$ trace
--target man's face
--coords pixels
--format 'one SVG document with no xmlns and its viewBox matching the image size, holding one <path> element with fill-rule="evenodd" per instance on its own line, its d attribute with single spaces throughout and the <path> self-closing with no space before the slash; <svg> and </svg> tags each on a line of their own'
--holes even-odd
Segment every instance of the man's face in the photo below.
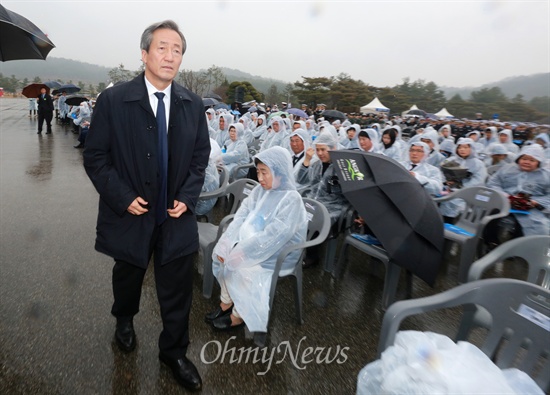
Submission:
<svg viewBox="0 0 550 395">
<path fill-rule="evenodd" d="M 278 121 L 274 121 L 272 124 L 272 128 L 275 133 L 279 132 L 280 129 Z"/>
<path fill-rule="evenodd" d="M 223 116 L 219 118 L 219 126 L 220 130 L 224 130 L 225 128 L 225 119 Z"/>
<path fill-rule="evenodd" d="M 500 133 L 499 136 L 499 141 L 502 143 L 506 143 L 508 140 L 508 135 L 504 133 Z"/>
<path fill-rule="evenodd" d="M 294 154 L 298 154 L 304 151 L 304 143 L 300 137 L 296 136 L 292 136 L 290 139 L 290 146 Z"/>
<path fill-rule="evenodd" d="M 213 114 L 208 112 L 207 115 L 208 119 L 211 120 L 213 116 Z"/>
<path fill-rule="evenodd" d="M 145 74 L 148 80 L 158 89 L 163 89 L 170 84 L 177 74 L 182 61 L 183 48 L 183 44 L 179 35 L 176 31 L 169 29 L 157 29 L 153 34 L 153 38 L 148 52 L 142 49 L 142 60 L 145 64 Z"/>
<path fill-rule="evenodd" d="M 230 127 L 229 130 L 229 136 L 232 141 L 236 141 L 237 139 L 237 132 L 235 127 Z"/>
<path fill-rule="evenodd" d="M 471 146 L 468 144 L 460 144 L 457 149 L 457 154 L 462 158 L 467 158 L 471 153 Z"/>
<path fill-rule="evenodd" d="M 372 143 L 370 139 L 366 137 L 362 136 L 359 137 L 359 142 L 360 146 L 363 150 L 368 152 L 372 147 Z"/>
<path fill-rule="evenodd" d="M 293 123 L 293 131 L 298 129 L 302 127 L 301 126 L 299 123 Z"/>
<path fill-rule="evenodd" d="M 409 155 L 411 163 L 416 164 L 420 163 L 420 162 L 424 157 L 425 153 L 423 148 L 419 146 L 412 146 L 409 150 Z"/>
<path fill-rule="evenodd" d="M 316 144 L 316 153 L 319 159 L 324 163 L 330 163 L 331 159 L 330 158 L 330 148 L 326 145 L 322 144 L 318 144 L 317 146 Z"/>
<path fill-rule="evenodd" d="M 46 89 L 45 88 L 41 88 L 40 93 L 41 91 L 42 96 L 43 95 L 46 93 Z"/>
</svg>

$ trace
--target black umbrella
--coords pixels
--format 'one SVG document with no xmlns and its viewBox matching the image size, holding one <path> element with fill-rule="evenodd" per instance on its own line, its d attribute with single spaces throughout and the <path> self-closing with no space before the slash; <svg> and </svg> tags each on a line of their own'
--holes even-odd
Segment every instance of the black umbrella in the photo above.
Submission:
<svg viewBox="0 0 550 395">
<path fill-rule="evenodd" d="M 221 98 L 218 94 L 211 92 L 210 92 L 203 97 L 205 98 L 210 98 L 215 99 L 221 102 L 222 100 L 223 102 L 222 96 Z"/>
<path fill-rule="evenodd" d="M 52 94 L 55 95 L 62 93 L 64 91 L 68 94 L 70 94 L 78 92 L 82 89 L 73 84 L 64 84 L 66 85 L 62 85 L 58 88 L 54 90 L 53 90 Z"/>
<path fill-rule="evenodd" d="M 44 87 L 49 95 L 50 89 L 46 84 L 42 83 L 33 83 L 24 87 L 22 91 L 23 96 L 27 97 L 28 98 L 37 98 L 41 93 L 41 89 Z"/>
<path fill-rule="evenodd" d="M 213 98 L 206 98 L 206 97 L 202 99 L 203 103 L 204 106 L 207 107 L 214 106 L 220 103 L 219 102 L 219 101 Z"/>
<path fill-rule="evenodd" d="M 426 116 L 427 113 L 425 111 L 418 109 L 415 109 L 408 111 L 406 115 L 413 115 Z"/>
<path fill-rule="evenodd" d="M 84 101 L 89 101 L 89 99 L 83 96 L 75 95 L 71 95 L 66 97 L 65 103 L 70 106 L 78 106 Z"/>
<path fill-rule="evenodd" d="M 405 268 L 433 286 L 442 258 L 444 235 L 442 218 L 433 200 L 416 179 L 402 166 L 394 160 L 379 154 L 374 154 L 357 151 L 343 150 L 341 151 L 331 151 L 331 158 L 337 170 L 344 195 L 364 219 L 367 225 L 379 240 L 393 262 Z"/>
<path fill-rule="evenodd" d="M 43 84 L 52 89 L 56 89 L 62 86 L 61 85 L 59 82 L 55 81 L 47 81 L 43 83 Z"/>
<path fill-rule="evenodd" d="M 55 46 L 42 31 L 27 19 L 18 14 L 6 9 L 0 4 L 0 61 L 4 61 L 24 59 L 45 59 L 48 54 Z"/>
<path fill-rule="evenodd" d="M 321 113 L 321 115 L 325 118 L 332 118 L 337 119 L 344 120 L 347 118 L 345 114 L 343 112 L 335 110 L 326 110 Z"/>
</svg>

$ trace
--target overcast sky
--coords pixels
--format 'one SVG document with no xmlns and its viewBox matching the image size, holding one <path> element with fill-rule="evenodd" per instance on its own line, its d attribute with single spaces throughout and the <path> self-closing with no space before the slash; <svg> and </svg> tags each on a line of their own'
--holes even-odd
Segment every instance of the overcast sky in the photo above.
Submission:
<svg viewBox="0 0 550 395">
<path fill-rule="evenodd" d="M 374 86 L 391 86 L 402 83 L 403 79 L 434 81 L 437 85 L 458 87 L 477 86 L 509 77 L 550 71 L 550 12 L 548 0 L 530 1 L 452 1 L 448 0 L 426 1 L 263 1 L 202 0 L 198 1 L 88 1 L 2 0 L 3 6 L 28 18 L 46 33 L 56 46 L 48 56 L 67 58 L 110 67 L 123 63 L 127 69 L 136 70 L 140 64 L 139 40 L 142 32 L 150 23 L 172 18 L 178 23 L 187 40 L 188 48 L 182 63 L 182 69 L 200 70 L 214 65 L 236 69 L 256 75 L 291 82 L 301 81 L 303 77 L 330 77 L 343 72 Z"/>
</svg>

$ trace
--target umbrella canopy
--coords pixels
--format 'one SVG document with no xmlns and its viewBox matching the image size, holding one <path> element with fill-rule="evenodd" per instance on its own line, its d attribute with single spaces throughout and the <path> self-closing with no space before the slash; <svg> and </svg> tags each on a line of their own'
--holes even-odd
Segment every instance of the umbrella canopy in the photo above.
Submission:
<svg viewBox="0 0 550 395">
<path fill-rule="evenodd" d="M 230 109 L 230 106 L 228 104 L 220 102 L 221 103 L 216 104 L 214 107 L 214 109 L 218 110 L 219 109 Z"/>
<path fill-rule="evenodd" d="M 82 89 L 73 84 L 64 84 L 66 85 L 62 85 L 58 88 L 54 90 L 53 90 L 52 94 L 55 95 L 62 93 L 64 91 L 68 94 L 70 94 L 78 92 Z"/>
<path fill-rule="evenodd" d="M 286 111 L 290 114 L 292 114 L 299 117 L 307 119 L 309 117 L 307 114 L 307 113 L 300 109 L 296 108 L 291 108 Z"/>
<path fill-rule="evenodd" d="M 287 112 L 283 111 L 278 111 L 276 112 L 270 113 L 270 114 L 267 119 L 268 120 L 276 116 L 281 116 L 288 117 L 289 114 Z"/>
<path fill-rule="evenodd" d="M 48 54 L 55 46 L 42 31 L 27 19 L 22 16 L 7 9 L 0 5 L 0 61 L 4 61 L 24 59 L 45 59 Z"/>
<path fill-rule="evenodd" d="M 220 103 L 219 102 L 217 99 L 211 98 L 204 98 L 202 99 L 204 107 L 214 106 Z"/>
<path fill-rule="evenodd" d="M 414 109 L 409 111 L 408 111 L 406 115 L 414 115 L 425 116 L 426 114 L 426 112 L 422 110 L 418 109 Z"/>
<path fill-rule="evenodd" d="M 89 99 L 83 96 L 77 95 L 69 95 L 71 96 L 67 96 L 65 103 L 70 106 L 78 106 L 84 101 L 89 101 Z"/>
<path fill-rule="evenodd" d="M 433 286 L 441 262 L 444 239 L 444 231 L 442 218 L 434 202 L 418 181 L 402 166 L 392 159 L 382 155 L 348 150 L 331 151 L 331 158 L 337 170 L 343 194 L 359 213 L 387 252 L 391 260 L 398 265 L 405 268 Z"/>
<path fill-rule="evenodd" d="M 28 98 L 37 98 L 41 93 L 41 89 L 44 87 L 49 95 L 50 89 L 46 84 L 42 83 L 33 83 L 24 87 L 22 91 L 23 96 L 27 97 Z"/>
<path fill-rule="evenodd" d="M 62 86 L 61 85 L 59 82 L 55 81 L 47 81 L 43 83 L 45 85 L 52 89 L 56 89 Z"/>
<path fill-rule="evenodd" d="M 345 114 L 343 112 L 335 110 L 326 110 L 321 113 L 321 115 L 325 118 L 332 118 L 337 119 L 344 120 L 347 118 Z"/>
<path fill-rule="evenodd" d="M 203 97 L 205 98 L 211 98 L 220 101 L 220 102 L 223 101 L 222 96 L 221 98 L 218 94 L 211 92 L 210 92 Z"/>
</svg>

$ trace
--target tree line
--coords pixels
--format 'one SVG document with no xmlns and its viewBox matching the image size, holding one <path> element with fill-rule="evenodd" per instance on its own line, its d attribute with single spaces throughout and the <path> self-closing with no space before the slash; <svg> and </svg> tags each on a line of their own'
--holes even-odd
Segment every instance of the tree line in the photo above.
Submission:
<svg viewBox="0 0 550 395">
<path fill-rule="evenodd" d="M 414 104 L 419 108 L 429 113 L 435 113 L 444 107 L 456 117 L 474 119 L 479 112 L 484 119 L 490 119 L 497 113 L 500 120 L 526 121 L 548 123 L 550 118 L 550 96 L 535 97 L 527 101 L 519 94 L 512 98 L 508 98 L 499 87 L 485 88 L 471 92 L 468 98 L 463 98 L 459 93 L 447 100 L 442 89 L 433 82 L 419 80 L 411 82 L 409 78 L 403 78 L 402 83 L 391 87 L 377 87 L 353 78 L 345 73 L 329 77 L 302 77 L 302 80 L 287 84 L 282 92 L 274 83 L 265 92 L 261 92 L 249 81 L 234 81 L 230 83 L 221 68 L 214 65 L 203 71 L 182 70 L 177 77 L 178 82 L 203 98 L 213 93 L 221 97 L 223 101 L 229 104 L 236 101 L 247 102 L 252 100 L 272 104 L 284 101 L 298 107 L 302 104 L 306 104 L 313 109 L 318 103 L 325 103 L 329 109 L 337 109 L 346 113 L 358 113 L 360 107 L 370 102 L 374 97 L 378 97 L 383 104 L 390 108 L 392 114 L 398 114 L 407 110 Z M 30 81 L 26 78 L 19 81 L 15 76 L 5 77 L 0 72 L 0 86 L 7 92 L 16 93 L 31 82 L 44 82 L 37 77 Z M 127 69 L 121 64 L 107 72 L 111 83 L 130 80 L 143 71 L 143 64 L 138 70 L 132 71 Z M 78 81 L 76 85 L 89 95 L 95 95 L 105 89 L 106 85 L 103 81 L 96 86 Z M 57 81 L 61 83 L 75 83 L 72 81 Z"/>
</svg>

